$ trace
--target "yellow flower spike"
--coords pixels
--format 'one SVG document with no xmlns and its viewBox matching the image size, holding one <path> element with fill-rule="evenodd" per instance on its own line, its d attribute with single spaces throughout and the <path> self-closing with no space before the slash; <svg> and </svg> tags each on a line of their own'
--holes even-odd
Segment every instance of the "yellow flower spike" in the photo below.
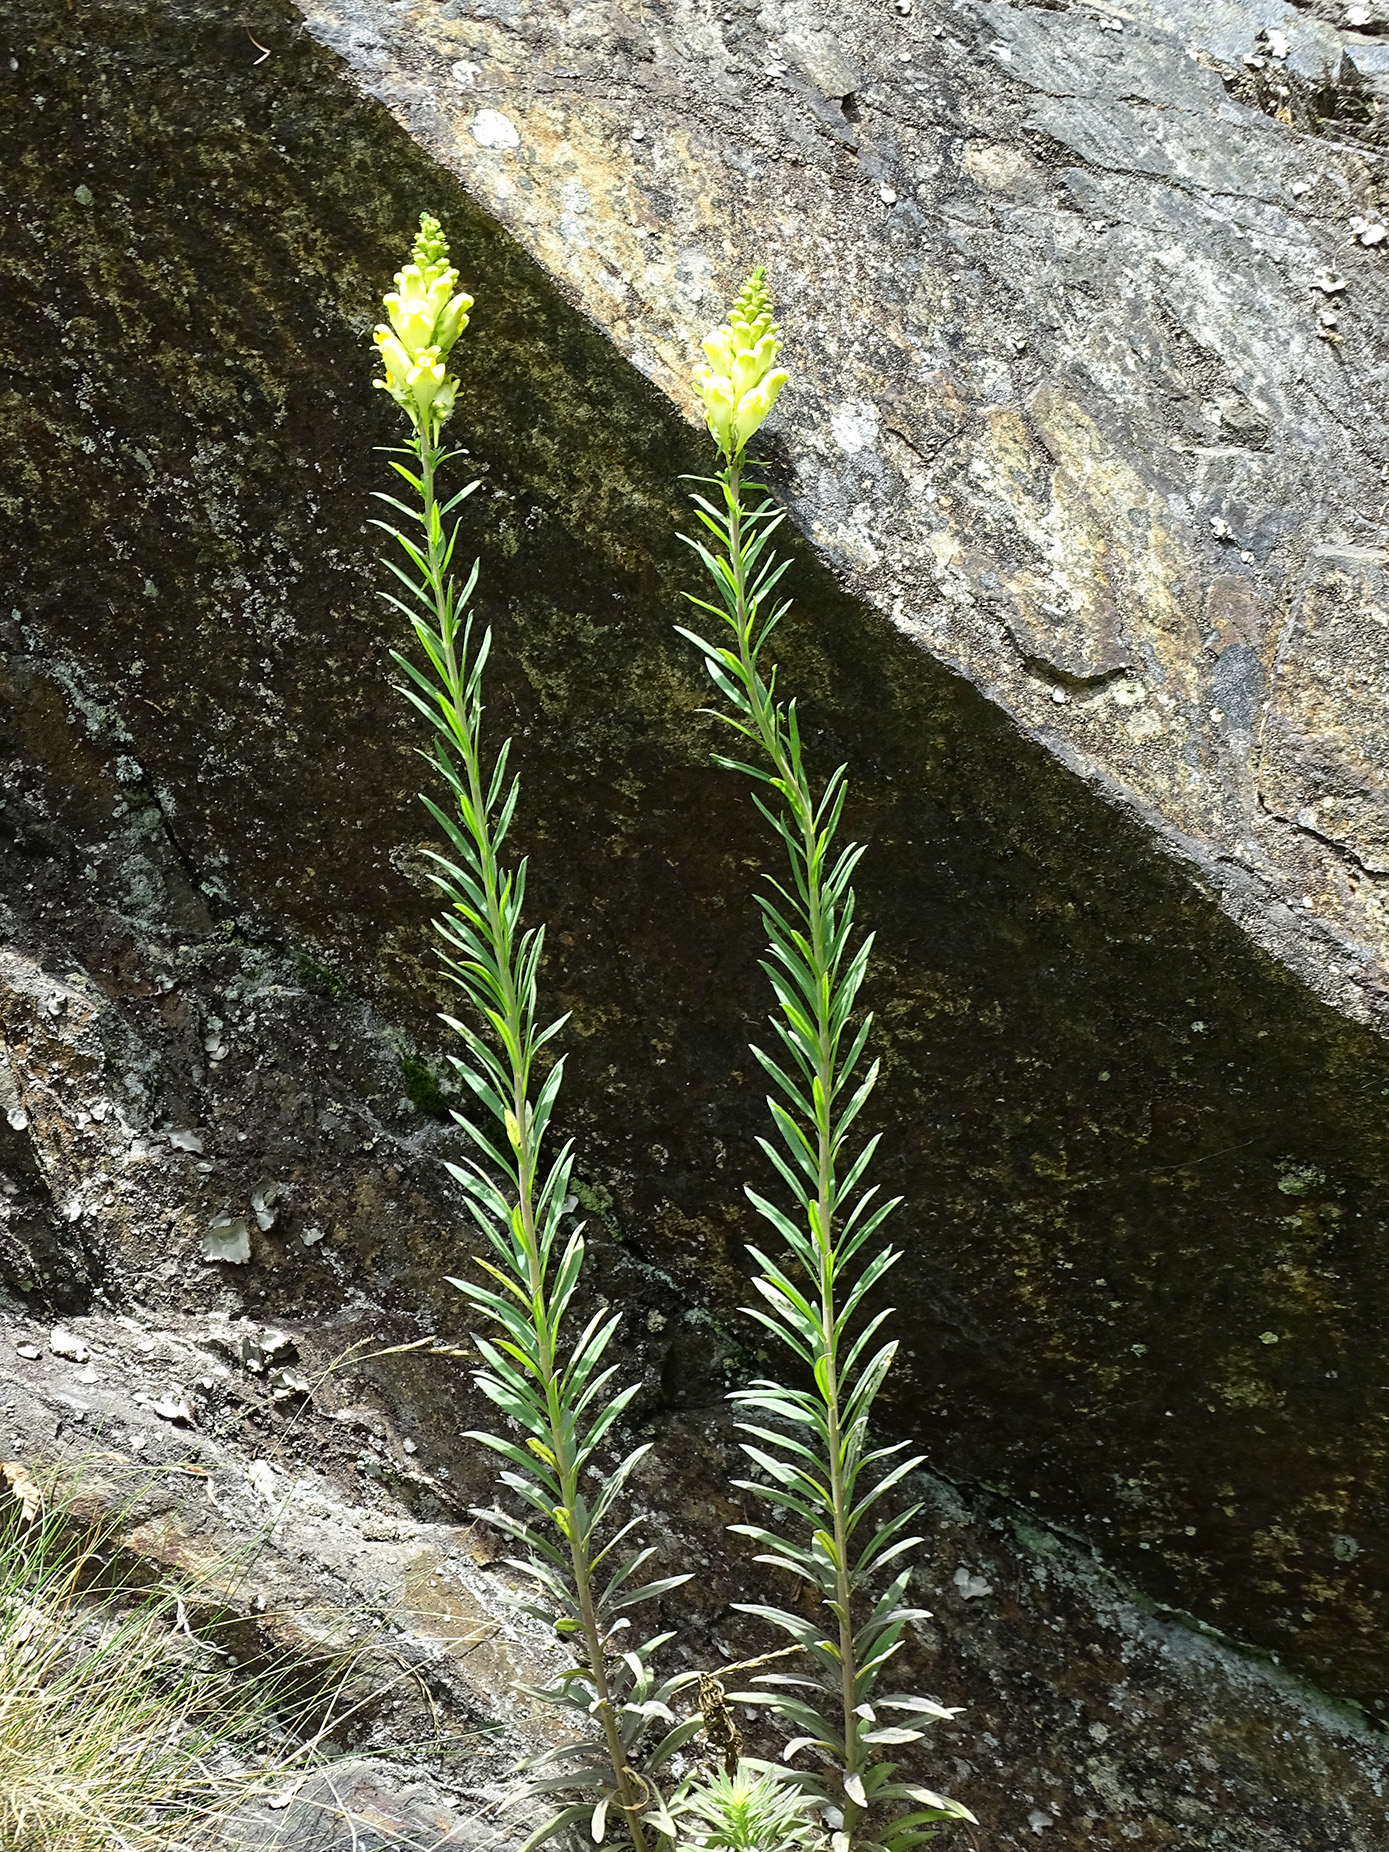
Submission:
<svg viewBox="0 0 1389 1852">
<path fill-rule="evenodd" d="M 781 344 L 761 266 L 749 276 L 729 314 L 728 321 L 708 333 L 701 342 L 708 362 L 694 368 L 693 380 L 702 400 L 709 430 L 730 462 L 734 461 L 769 414 L 789 375 L 784 369 L 773 370 Z"/>
<path fill-rule="evenodd" d="M 409 260 L 395 276 L 396 288 L 382 299 L 390 322 L 377 327 L 374 336 L 386 375 L 375 382 L 392 395 L 426 437 L 435 434 L 454 408 L 459 381 L 445 370 L 445 358 L 466 326 L 473 299 L 457 288 L 459 273 L 448 262 L 448 247 L 437 219 L 422 213 Z"/>
</svg>

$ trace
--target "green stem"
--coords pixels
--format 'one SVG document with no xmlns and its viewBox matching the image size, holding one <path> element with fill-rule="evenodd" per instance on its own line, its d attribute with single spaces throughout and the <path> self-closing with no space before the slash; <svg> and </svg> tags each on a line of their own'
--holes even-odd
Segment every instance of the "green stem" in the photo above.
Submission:
<svg viewBox="0 0 1389 1852">
<path fill-rule="evenodd" d="M 646 1852 L 647 1843 L 640 1814 L 645 1803 L 628 1767 L 604 1663 L 603 1640 L 592 1592 L 592 1565 L 587 1537 L 580 1533 L 576 1437 L 565 1415 L 555 1322 L 546 1298 L 546 1269 L 536 1216 L 535 1186 L 540 1154 L 531 1116 L 529 1094 L 532 1040 L 516 981 L 513 953 L 495 847 L 481 822 L 477 834 L 488 929 L 502 983 L 502 1002 L 511 1075 L 511 1108 L 518 1133 L 513 1140 L 522 1249 L 527 1269 L 531 1319 L 539 1340 L 539 1379 L 545 1398 L 550 1445 L 561 1490 L 561 1525 L 568 1547 L 597 1709 L 622 1808 L 636 1852 Z M 486 797 L 476 730 L 468 724 L 465 673 L 456 648 L 456 618 L 451 607 L 445 564 L 447 550 L 435 490 L 435 478 L 442 451 L 432 430 L 417 439 L 426 530 L 427 571 L 443 650 L 449 699 L 459 720 L 453 732 L 464 765 L 474 817 L 486 819 Z"/>
<path fill-rule="evenodd" d="M 788 792 L 788 802 L 801 833 L 805 869 L 811 965 L 816 981 L 817 1075 L 820 1086 L 816 1100 L 818 1234 L 820 1312 L 825 1334 L 823 1399 L 829 1443 L 829 1472 L 834 1531 L 842 1705 L 846 1775 L 858 1774 L 864 1765 L 855 1697 L 857 1670 L 850 1602 L 852 1594 L 838 1356 L 833 1217 L 838 1204 L 835 1185 L 832 1117 L 834 1096 L 834 1042 L 829 1015 L 832 960 L 827 946 L 821 877 L 824 851 L 815 805 L 804 770 L 789 748 L 781 717 L 754 660 L 752 632 L 756 614 L 749 608 L 743 555 L 740 456 L 730 463 L 727 473 L 730 566 L 733 574 L 740 660 L 759 741 Z M 853 1829 L 864 1811 L 846 1794 L 844 1798 L 845 1829 Z"/>
</svg>

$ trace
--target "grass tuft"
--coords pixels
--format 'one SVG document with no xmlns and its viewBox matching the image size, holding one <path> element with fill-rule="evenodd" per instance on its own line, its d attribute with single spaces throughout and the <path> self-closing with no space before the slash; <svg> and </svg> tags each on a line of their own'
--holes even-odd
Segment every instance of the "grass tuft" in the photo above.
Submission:
<svg viewBox="0 0 1389 1852">
<path fill-rule="evenodd" d="M 190 1609 L 208 1610 L 194 1587 L 140 1586 L 114 1547 L 114 1525 L 82 1522 L 72 1502 L 59 1498 L 45 1511 L 24 1498 L 11 1475 L 11 1496 L 0 1486 L 0 1847 L 6 1852 L 194 1852 L 237 1844 L 237 1814 L 304 1771 L 317 1739 L 301 1734 L 308 1717 L 289 1666 L 233 1671 L 227 1651 L 199 1633 Z"/>
</svg>

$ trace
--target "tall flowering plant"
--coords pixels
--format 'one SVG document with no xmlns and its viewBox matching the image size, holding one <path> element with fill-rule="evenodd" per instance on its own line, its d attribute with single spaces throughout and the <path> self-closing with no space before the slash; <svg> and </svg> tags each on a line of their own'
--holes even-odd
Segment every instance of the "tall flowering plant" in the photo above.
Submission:
<svg viewBox="0 0 1389 1852">
<path fill-rule="evenodd" d="M 460 592 L 451 574 L 460 505 L 477 485 L 471 482 L 441 504 L 436 491 L 437 471 L 452 459 L 440 442 L 460 385 L 446 363 L 474 305 L 461 290 L 438 221 L 423 214 L 410 257 L 384 301 L 389 320 L 374 332 L 385 376 L 378 379 L 410 420 L 409 442 L 392 464 L 410 497 L 380 496 L 406 527 L 377 522 L 401 551 L 385 562 L 399 589 L 383 594 L 410 622 L 423 661 L 396 654 L 405 692 L 433 736 L 427 757 L 442 783 L 446 802 L 422 798 L 449 850 L 432 852 L 433 878 L 446 906 L 435 922 L 444 970 L 463 998 L 460 1016 L 443 1016 L 463 1048 L 451 1061 L 475 1102 L 471 1114 L 455 1115 L 475 1155 L 451 1169 L 486 1246 L 477 1278 L 452 1280 L 491 1331 L 477 1338 L 477 1386 L 512 1423 L 516 1437 L 484 1431 L 471 1436 L 500 1456 L 513 1509 L 478 1512 L 519 1546 L 511 1565 L 525 1584 L 516 1606 L 551 1629 L 569 1659 L 549 1684 L 530 1693 L 566 1712 L 572 1739 L 532 1760 L 513 1800 L 546 1803 L 528 1849 L 577 1824 L 595 1845 L 614 1835 L 639 1852 L 671 1848 L 677 1829 L 660 1789 L 671 1758 L 702 1728 L 699 1716 L 677 1722 L 670 1702 L 694 1672 L 658 1682 L 652 1663 L 670 1633 L 630 1637 L 631 1613 L 687 1581 L 683 1575 L 644 1580 L 657 1552 L 634 1541 L 638 1520 L 620 1518 L 625 1485 L 649 1446 L 609 1461 L 617 1427 L 637 1387 L 616 1387 L 616 1366 L 603 1360 L 621 1319 L 602 1306 L 584 1320 L 576 1310 L 585 1252 L 582 1227 L 566 1225 L 574 1154 L 570 1142 L 552 1153 L 550 1132 L 565 1063 L 543 1056 L 567 1019 L 540 1024 L 537 984 L 545 929 L 522 925 L 527 863 L 505 863 L 502 850 L 519 800 L 518 782 L 507 775 L 509 740 L 488 761 L 482 745 L 483 675 L 492 635 L 476 636 L 468 604 L 479 576 L 476 562 Z"/>
<path fill-rule="evenodd" d="M 785 853 L 785 875 L 759 897 L 769 950 L 763 963 L 775 1000 L 773 1051 L 751 1049 L 767 1076 L 774 1138 L 757 1140 L 777 1182 L 774 1195 L 745 1191 L 782 1253 L 750 1245 L 759 1303 L 748 1312 L 789 1354 L 794 1380 L 763 1379 L 733 1393 L 758 1479 L 739 1482 L 768 1506 L 768 1524 L 732 1526 L 760 1546 L 758 1559 L 809 1587 L 820 1611 L 757 1604 L 746 1607 L 804 1649 L 802 1672 L 762 1674 L 740 1698 L 779 1713 L 796 1732 L 784 1751 L 794 1778 L 830 1830 L 832 1852 L 911 1852 L 945 1822 L 974 1819 L 965 1807 L 902 1775 L 896 1753 L 924 1736 L 918 1725 L 958 1714 L 918 1694 L 882 1690 L 907 1628 L 927 1614 L 909 1603 L 914 1505 L 881 1522 L 882 1500 L 923 1461 L 872 1439 L 872 1406 L 897 1353 L 895 1340 L 880 1341 L 891 1310 L 869 1311 L 869 1297 L 900 1256 L 879 1234 L 895 1205 L 865 1183 L 879 1140 L 856 1138 L 855 1125 L 877 1082 L 878 1062 L 865 1063 L 873 1017 L 855 1018 L 873 940 L 856 929 L 852 876 L 863 850 L 836 842 L 848 791 L 844 766 L 817 784 L 805 764 L 795 701 L 778 699 L 767 643 L 790 604 L 776 595 L 790 561 L 778 562 L 769 545 L 784 516 L 757 482 L 746 451 L 788 381 L 764 272 L 749 276 L 726 321 L 706 335 L 694 380 L 722 466 L 692 499 L 703 534 L 688 538 L 712 586 L 712 597 L 690 599 L 712 624 L 713 637 L 681 631 L 702 656 L 739 754 L 716 762 L 753 780 L 757 805 Z"/>
</svg>

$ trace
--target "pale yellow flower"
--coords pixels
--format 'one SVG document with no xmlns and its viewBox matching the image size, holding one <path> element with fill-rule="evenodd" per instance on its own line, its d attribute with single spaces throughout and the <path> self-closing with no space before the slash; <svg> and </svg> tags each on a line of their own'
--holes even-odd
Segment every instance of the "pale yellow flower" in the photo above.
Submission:
<svg viewBox="0 0 1389 1852">
<path fill-rule="evenodd" d="M 774 365 L 780 350 L 779 332 L 772 318 L 770 295 L 765 284 L 765 270 L 760 267 L 748 277 L 727 321 L 709 332 L 702 342 L 707 361 L 694 369 L 693 379 L 704 406 L 708 428 L 726 457 L 733 462 L 767 418 L 790 374 Z"/>
<path fill-rule="evenodd" d="M 444 394 L 447 378 L 444 362 L 437 349 L 427 348 L 418 355 L 407 377 L 407 387 L 421 420 L 432 418 L 437 423 L 443 415 L 435 403 Z M 446 395 L 446 402 L 451 410 L 453 395 L 452 391 Z M 456 380 L 453 385 L 456 392 Z"/>
<path fill-rule="evenodd" d="M 443 366 L 446 357 L 467 324 L 473 298 L 456 289 L 459 272 L 448 263 L 448 249 L 437 220 L 423 213 L 409 261 L 395 277 L 396 288 L 382 299 L 391 325 L 379 324 L 373 333 L 386 375 L 373 383 L 390 392 L 419 428 L 434 431 L 452 412 L 459 381 Z"/>
<path fill-rule="evenodd" d="M 397 400 L 404 405 L 408 378 L 413 362 L 398 338 L 385 326 L 377 326 L 374 335 L 385 371 L 386 377 L 373 383 L 390 391 Z"/>
</svg>

